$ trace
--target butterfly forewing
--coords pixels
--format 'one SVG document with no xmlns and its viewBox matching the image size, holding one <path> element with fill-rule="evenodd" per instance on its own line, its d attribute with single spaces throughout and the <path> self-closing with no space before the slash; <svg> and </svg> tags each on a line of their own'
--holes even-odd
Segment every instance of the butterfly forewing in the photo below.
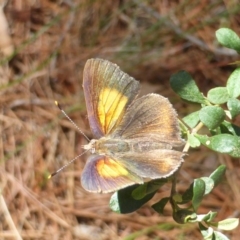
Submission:
<svg viewBox="0 0 240 240">
<path fill-rule="evenodd" d="M 90 126 L 95 138 L 99 138 L 106 134 L 110 133 L 114 130 L 121 120 L 127 108 L 136 96 L 139 90 L 139 83 L 131 77 L 122 71 L 120 69 L 117 65 L 111 63 L 105 60 L 99 59 L 91 59 L 87 61 L 84 69 L 83 78 L 83 85 L 85 98 Z"/>
</svg>

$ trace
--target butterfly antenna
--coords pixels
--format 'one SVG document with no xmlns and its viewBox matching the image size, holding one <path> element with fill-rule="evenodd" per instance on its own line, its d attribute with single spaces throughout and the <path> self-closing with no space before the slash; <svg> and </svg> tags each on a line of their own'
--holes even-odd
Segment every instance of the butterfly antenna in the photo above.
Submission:
<svg viewBox="0 0 240 240">
<path fill-rule="evenodd" d="M 85 151 L 73 159 L 69 161 L 69 162 L 60 168 L 56 171 L 52 173 L 48 176 L 48 180 L 49 179 L 56 175 L 71 164 L 72 163 L 79 158 L 88 151 L 90 150 L 87 150 Z"/>
<path fill-rule="evenodd" d="M 76 124 L 66 113 L 62 108 L 58 102 L 56 100 L 55 103 L 60 110 L 65 116 L 75 127 L 89 142 L 90 140 L 86 135 L 85 133 L 84 135 L 84 133 Z"/>
</svg>

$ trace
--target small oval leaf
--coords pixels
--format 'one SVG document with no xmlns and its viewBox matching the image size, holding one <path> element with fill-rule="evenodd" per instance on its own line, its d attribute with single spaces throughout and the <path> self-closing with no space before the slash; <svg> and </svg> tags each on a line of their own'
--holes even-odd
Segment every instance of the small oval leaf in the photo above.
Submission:
<svg viewBox="0 0 240 240">
<path fill-rule="evenodd" d="M 201 179 L 194 179 L 193 190 L 193 194 L 192 203 L 194 211 L 198 211 L 197 210 L 199 206 L 200 205 L 205 193 L 205 182 Z"/>
<path fill-rule="evenodd" d="M 226 167 L 225 165 L 221 165 L 209 176 L 214 182 L 214 187 L 216 187 L 222 180 L 226 171 Z"/>
<path fill-rule="evenodd" d="M 195 134 L 195 136 L 199 139 L 202 144 L 215 151 L 222 153 L 226 153 L 233 157 L 240 157 L 240 139 L 239 137 L 228 134 L 221 134 L 211 137 Z"/>
<path fill-rule="evenodd" d="M 215 106 L 206 106 L 201 109 L 199 113 L 199 117 L 202 123 L 206 126 L 211 130 L 212 130 L 218 127 L 223 121 L 225 117 L 225 113 L 223 109 L 221 107 Z"/>
<path fill-rule="evenodd" d="M 202 94 L 199 90 L 195 82 L 190 74 L 184 71 L 181 71 L 171 76 L 170 80 L 170 84 L 173 90 L 182 98 L 191 102 L 204 103 L 205 103 L 205 99 Z"/>
<path fill-rule="evenodd" d="M 214 88 L 210 90 L 209 91 L 207 95 L 208 100 L 212 103 L 215 104 L 222 104 L 227 102 L 230 97 L 229 96 L 228 91 L 226 87 L 218 87 Z"/>
<path fill-rule="evenodd" d="M 232 98 L 233 99 L 229 99 L 227 103 L 227 106 L 231 114 L 231 117 L 234 118 L 238 115 L 240 114 L 240 101 L 238 99 Z"/>
<path fill-rule="evenodd" d="M 228 92 L 228 93 L 232 98 L 236 98 L 240 96 L 240 68 L 236 68 L 238 69 L 234 70 L 227 81 L 227 85 L 226 85 Z"/>
<path fill-rule="evenodd" d="M 188 141 L 189 145 L 193 148 L 199 147 L 201 144 L 199 140 L 193 135 L 192 134 L 188 134 Z"/>
<path fill-rule="evenodd" d="M 204 195 L 207 195 L 208 194 L 213 190 L 214 186 L 214 182 L 211 178 L 207 177 L 203 177 L 199 178 L 202 179 L 205 183 L 205 191 Z"/>
<path fill-rule="evenodd" d="M 207 213 L 202 220 L 202 221 L 209 222 L 210 222 L 216 217 L 217 213 L 218 212 L 214 212 L 210 211 L 209 213 L 208 211 L 208 215 Z"/>
<path fill-rule="evenodd" d="M 236 50 L 238 52 L 240 52 L 240 40 L 237 34 L 232 30 L 228 28 L 222 28 L 216 31 L 216 37 L 219 43 L 228 48 Z"/>
<path fill-rule="evenodd" d="M 218 231 L 214 231 L 214 238 L 210 239 L 211 240 L 230 240 L 227 236 L 222 233 Z"/>
<path fill-rule="evenodd" d="M 197 111 L 192 113 L 191 113 L 182 119 L 184 123 L 186 123 L 190 128 L 194 128 L 198 123 L 200 121 L 199 116 L 199 111 Z"/>
<path fill-rule="evenodd" d="M 199 226 L 201 233 L 204 238 L 204 240 L 210 240 L 214 239 L 212 237 L 214 232 L 212 228 L 211 227 L 207 228 L 200 222 L 199 221 Z"/>
<path fill-rule="evenodd" d="M 218 229 L 225 230 L 232 230 L 236 228 L 239 224 L 239 219 L 237 218 L 229 218 L 218 222 L 217 225 Z"/>
</svg>

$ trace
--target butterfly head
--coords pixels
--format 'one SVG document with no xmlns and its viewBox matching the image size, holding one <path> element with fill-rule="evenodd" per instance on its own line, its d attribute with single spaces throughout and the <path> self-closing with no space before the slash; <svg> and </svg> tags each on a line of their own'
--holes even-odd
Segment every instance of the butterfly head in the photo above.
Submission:
<svg viewBox="0 0 240 240">
<path fill-rule="evenodd" d="M 93 155 L 96 151 L 96 142 L 97 140 L 96 139 L 92 139 L 87 145 L 83 145 L 83 149 L 85 150 L 89 150 Z"/>
</svg>

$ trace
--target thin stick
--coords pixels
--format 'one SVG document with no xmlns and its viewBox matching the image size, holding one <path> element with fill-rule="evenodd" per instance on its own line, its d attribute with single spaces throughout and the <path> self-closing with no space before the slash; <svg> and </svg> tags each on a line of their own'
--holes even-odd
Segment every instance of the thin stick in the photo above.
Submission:
<svg viewBox="0 0 240 240">
<path fill-rule="evenodd" d="M 192 129 L 191 134 L 197 133 L 204 125 L 201 121 L 196 127 Z M 184 153 L 188 152 L 188 149 L 189 151 L 190 146 L 189 142 L 187 142 L 183 150 Z"/>
<path fill-rule="evenodd" d="M 5 218 L 6 219 L 10 229 L 13 230 L 13 231 L 15 235 L 15 239 L 20 240 L 22 240 L 22 238 L 17 228 L 16 227 L 14 222 L 9 212 L 8 208 L 2 195 L 0 195 L 0 207 L 2 211 Z"/>
</svg>

